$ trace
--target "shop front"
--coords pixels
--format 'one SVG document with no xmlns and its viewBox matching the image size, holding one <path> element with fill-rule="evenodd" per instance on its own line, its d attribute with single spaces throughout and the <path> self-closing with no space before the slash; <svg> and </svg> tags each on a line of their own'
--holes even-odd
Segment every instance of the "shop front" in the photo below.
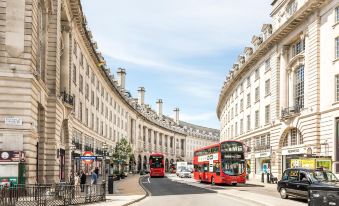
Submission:
<svg viewBox="0 0 339 206">
<path fill-rule="evenodd" d="M 331 157 L 321 156 L 317 156 L 311 153 L 312 149 L 311 147 L 300 147 L 298 148 L 287 148 L 282 150 L 282 161 L 283 169 L 282 173 L 285 169 L 292 168 L 301 168 L 314 169 L 321 168 L 332 171 L 332 161 Z"/>
<path fill-rule="evenodd" d="M 19 184 L 25 184 L 25 180 L 24 176 L 25 172 L 25 164 L 24 166 L 25 157 L 24 153 L 20 151 L 0 151 L 0 187 L 3 186 L 13 186 Z"/>
<path fill-rule="evenodd" d="M 255 171 L 257 178 L 261 178 L 262 173 L 266 174 L 271 172 L 271 152 L 267 151 L 268 152 L 259 152 L 255 153 Z"/>
</svg>

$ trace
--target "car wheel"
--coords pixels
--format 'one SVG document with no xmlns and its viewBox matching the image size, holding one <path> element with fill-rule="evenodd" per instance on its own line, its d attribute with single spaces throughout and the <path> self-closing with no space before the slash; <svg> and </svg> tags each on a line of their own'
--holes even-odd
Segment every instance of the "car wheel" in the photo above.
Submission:
<svg viewBox="0 0 339 206">
<path fill-rule="evenodd" d="M 287 199 L 288 197 L 287 192 L 285 188 L 281 188 L 280 191 L 280 195 L 282 199 Z"/>
<path fill-rule="evenodd" d="M 213 176 L 211 179 L 211 184 L 214 185 L 215 185 L 215 181 Z"/>
</svg>

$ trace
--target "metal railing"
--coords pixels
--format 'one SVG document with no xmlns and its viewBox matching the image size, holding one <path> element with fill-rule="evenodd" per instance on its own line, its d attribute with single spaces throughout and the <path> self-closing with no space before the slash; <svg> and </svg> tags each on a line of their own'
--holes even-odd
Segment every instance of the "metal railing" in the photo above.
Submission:
<svg viewBox="0 0 339 206">
<path fill-rule="evenodd" d="M 283 108 L 281 112 L 281 117 L 284 118 L 288 118 L 288 117 L 296 115 L 300 113 L 300 107 L 298 106 L 295 106 L 291 107 Z"/>
<path fill-rule="evenodd" d="M 74 98 L 73 96 L 69 94 L 64 91 L 60 93 L 60 95 L 63 101 L 64 102 L 72 106 L 74 106 Z"/>
<path fill-rule="evenodd" d="M 51 206 L 72 205 L 95 202 L 102 201 L 106 201 L 105 187 L 105 183 L 94 185 L 68 185 L 64 184 L 48 185 L 18 185 L 10 187 L 0 187 L 0 205 L 5 206 L 29 206 L 33 205 L 42 206 Z"/>
</svg>

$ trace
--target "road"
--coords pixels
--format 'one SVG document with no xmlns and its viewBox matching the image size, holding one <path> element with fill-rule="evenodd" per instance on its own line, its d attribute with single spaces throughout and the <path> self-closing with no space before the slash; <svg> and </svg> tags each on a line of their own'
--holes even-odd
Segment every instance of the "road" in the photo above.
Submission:
<svg viewBox="0 0 339 206">
<path fill-rule="evenodd" d="M 184 206 L 188 205 L 201 206 L 211 205 L 216 206 L 224 206 L 227 201 L 227 205 L 248 206 L 256 206 L 259 204 L 247 202 L 238 198 L 235 198 L 224 195 L 218 194 L 217 192 L 173 181 L 166 177 L 162 178 L 151 178 L 148 176 L 146 176 L 141 179 L 142 186 L 149 192 L 149 197 L 139 202 L 132 205 L 139 206 L 146 206 L 153 205 L 170 206 L 177 205 Z"/>
</svg>

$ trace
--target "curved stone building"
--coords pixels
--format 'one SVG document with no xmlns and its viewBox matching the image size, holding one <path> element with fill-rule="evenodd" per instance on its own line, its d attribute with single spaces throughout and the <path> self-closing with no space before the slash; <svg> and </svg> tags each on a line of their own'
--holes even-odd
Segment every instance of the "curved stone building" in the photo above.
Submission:
<svg viewBox="0 0 339 206">
<path fill-rule="evenodd" d="M 221 123 L 221 140 L 236 139 L 245 142 L 248 147 L 247 158 L 249 177 L 259 179 L 262 173 L 272 172 L 274 176 L 280 177 L 284 169 L 291 167 L 306 167 L 311 168 L 324 167 L 339 174 L 339 118 L 338 105 L 339 95 L 339 0 L 273 0 L 272 5 L 272 24 L 263 25 L 261 34 L 253 36 L 251 47 L 246 47 L 228 74 L 222 88 L 217 108 L 217 114 Z"/>
<path fill-rule="evenodd" d="M 2 13 L 0 18 L 3 25 L 0 29 L 0 42 L 1 46 L 0 59 L 0 151 L 1 155 L 0 162 L 1 171 L 7 168 L 17 169 L 20 183 L 51 183 L 70 180 L 72 167 L 78 172 L 81 168 L 88 172 L 96 166 L 101 167 L 102 163 L 98 161 L 88 165 L 83 164 L 77 157 L 81 156 L 85 151 L 90 151 L 95 155 L 103 155 L 103 144 L 108 144 L 108 151 L 113 148 L 119 139 L 126 138 L 132 146 L 134 157 L 130 162 L 128 169 L 135 171 L 146 168 L 149 154 L 155 152 L 160 152 L 165 154 L 167 169 L 172 161 L 183 160 L 191 161 L 193 149 L 190 143 L 200 147 L 219 141 L 219 131 L 196 126 L 179 121 L 179 109 L 175 109 L 175 118 L 170 118 L 162 114 L 162 99 L 157 100 L 157 111 L 152 110 L 144 101 L 145 89 L 141 86 L 138 91 L 139 97 L 134 99 L 125 87 L 126 69 L 118 69 L 116 77 L 110 73 L 89 29 L 79 0 L 4 0 L 0 5 Z M 6 175 L 1 173 L 0 177 Z"/>
</svg>

